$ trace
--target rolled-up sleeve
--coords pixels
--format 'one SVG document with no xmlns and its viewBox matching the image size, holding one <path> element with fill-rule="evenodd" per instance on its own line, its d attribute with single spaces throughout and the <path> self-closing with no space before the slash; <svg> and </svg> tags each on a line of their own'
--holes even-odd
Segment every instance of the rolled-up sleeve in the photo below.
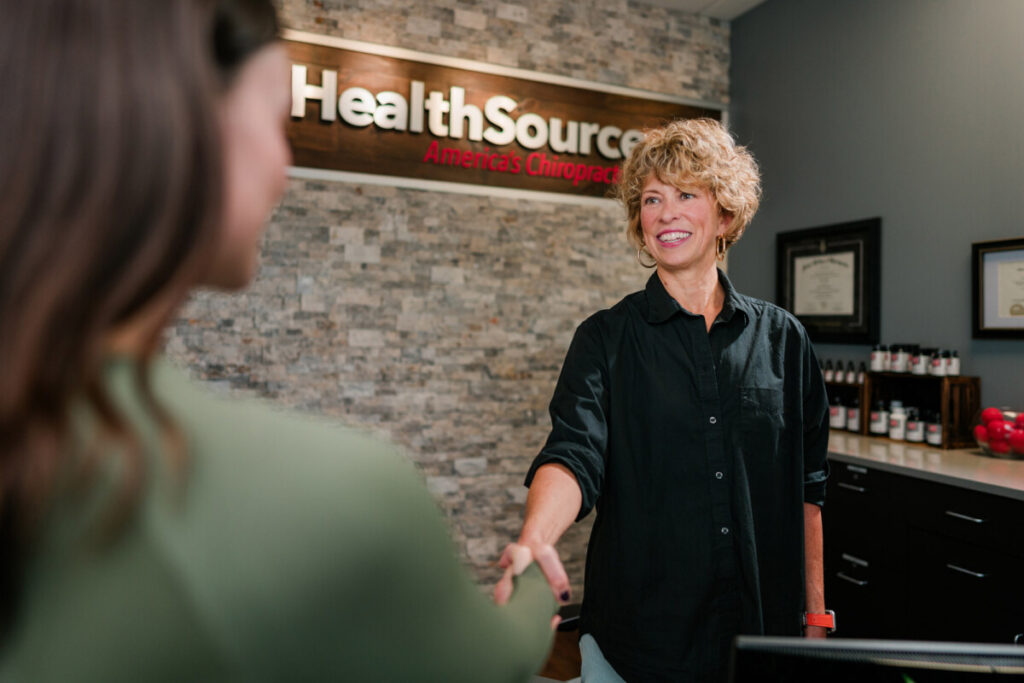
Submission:
<svg viewBox="0 0 1024 683">
<path fill-rule="evenodd" d="M 805 332 L 803 336 L 803 416 L 804 502 L 824 506 L 826 483 L 829 473 L 829 467 L 827 459 L 829 427 L 829 420 L 827 392 L 817 359 L 812 346 Z"/>
<path fill-rule="evenodd" d="M 552 429 L 544 446 L 533 462 L 527 474 L 525 484 L 530 486 L 537 471 L 543 465 L 554 463 L 564 465 L 574 474 L 582 494 L 582 501 L 577 520 L 584 518 L 596 504 L 603 482 L 608 430 L 607 365 L 599 327 L 595 320 L 589 319 L 578 327 L 568 351 L 549 407 Z"/>
</svg>

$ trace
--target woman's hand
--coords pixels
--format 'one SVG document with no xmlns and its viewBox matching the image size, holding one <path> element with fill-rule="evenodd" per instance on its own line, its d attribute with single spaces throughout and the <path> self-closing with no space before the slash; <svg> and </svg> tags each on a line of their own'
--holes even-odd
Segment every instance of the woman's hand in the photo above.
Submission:
<svg viewBox="0 0 1024 683">
<path fill-rule="evenodd" d="M 564 604 L 569 600 L 570 594 L 568 577 L 554 548 L 550 545 L 540 545 L 535 551 L 525 544 L 511 543 L 506 546 L 499 561 L 499 565 L 506 570 L 494 589 L 494 600 L 497 605 L 505 605 L 509 600 L 513 592 L 513 577 L 521 574 L 532 562 L 536 561 L 552 588 L 559 603 Z M 556 615 L 552 619 L 551 626 L 553 630 L 560 621 L 560 617 Z"/>
</svg>

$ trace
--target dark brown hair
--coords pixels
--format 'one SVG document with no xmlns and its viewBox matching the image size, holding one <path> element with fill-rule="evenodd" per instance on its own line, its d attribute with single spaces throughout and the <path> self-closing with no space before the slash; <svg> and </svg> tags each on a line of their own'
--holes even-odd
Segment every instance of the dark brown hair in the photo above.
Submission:
<svg viewBox="0 0 1024 683">
<path fill-rule="evenodd" d="M 277 36 L 276 15 L 268 0 L 0 0 L 0 145 L 0 411 L 0 608 L 8 618 L 17 592 L 17 571 L 24 553 L 26 534 L 49 496 L 60 461 L 68 453 L 71 404 L 79 400 L 92 408 L 104 432 L 131 442 L 131 434 L 101 387 L 101 373 L 108 333 L 160 297 L 181 301 L 204 267 L 220 221 L 222 170 L 215 100 L 247 56 Z M 127 448 L 123 503 L 127 509 L 140 493 L 142 464 L 136 449 Z M 143 393 L 160 422 L 167 422 L 145 386 Z M 139 360 L 137 376 L 144 386 L 147 357 Z M 150 339 L 150 355 L 159 341 Z"/>
</svg>

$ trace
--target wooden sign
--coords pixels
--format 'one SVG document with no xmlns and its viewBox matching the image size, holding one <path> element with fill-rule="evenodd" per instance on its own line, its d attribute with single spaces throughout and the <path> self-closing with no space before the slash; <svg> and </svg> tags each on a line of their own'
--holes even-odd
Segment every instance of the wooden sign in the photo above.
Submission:
<svg viewBox="0 0 1024 683">
<path fill-rule="evenodd" d="M 618 178 L 621 160 L 642 137 L 644 129 L 673 119 L 703 116 L 720 119 L 722 112 L 713 105 L 664 96 L 475 63 L 290 31 L 284 34 L 292 66 L 292 117 L 287 128 L 296 166 L 386 176 L 603 197 Z"/>
</svg>

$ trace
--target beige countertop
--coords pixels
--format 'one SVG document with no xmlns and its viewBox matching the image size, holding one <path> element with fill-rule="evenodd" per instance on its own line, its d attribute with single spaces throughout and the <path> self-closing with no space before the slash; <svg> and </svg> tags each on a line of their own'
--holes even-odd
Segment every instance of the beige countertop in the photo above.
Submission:
<svg viewBox="0 0 1024 683">
<path fill-rule="evenodd" d="M 905 442 L 835 430 L 831 430 L 829 436 L 829 460 L 873 467 L 877 469 L 1016 499 L 1024 501 L 1024 461 L 995 458 L 984 455 L 977 449 L 939 449 L 927 444 Z"/>
</svg>

